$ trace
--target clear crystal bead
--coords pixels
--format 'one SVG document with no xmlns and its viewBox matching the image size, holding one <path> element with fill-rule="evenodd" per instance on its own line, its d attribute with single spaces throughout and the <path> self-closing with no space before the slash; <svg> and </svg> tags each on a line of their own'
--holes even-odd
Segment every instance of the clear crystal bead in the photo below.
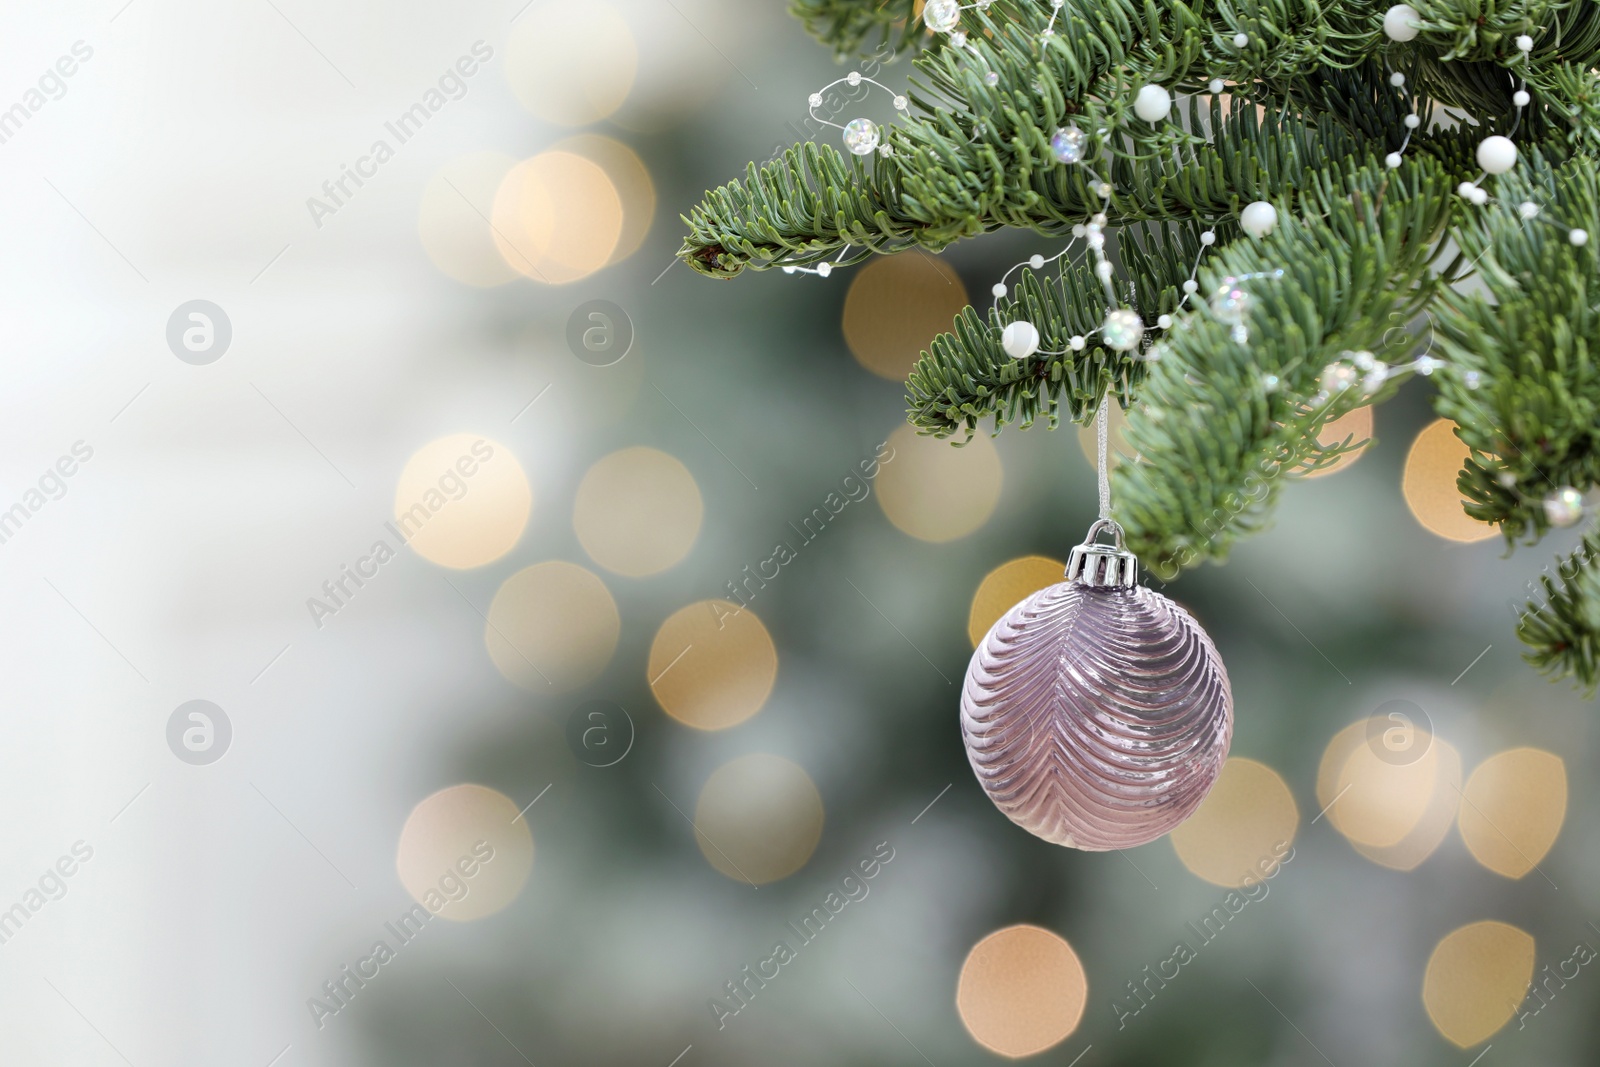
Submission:
<svg viewBox="0 0 1600 1067">
<path fill-rule="evenodd" d="M 846 147 L 850 152 L 859 156 L 869 155 L 877 148 L 879 141 L 879 130 L 877 124 L 866 118 L 857 118 L 852 120 L 844 127 L 843 140 Z"/>
</svg>

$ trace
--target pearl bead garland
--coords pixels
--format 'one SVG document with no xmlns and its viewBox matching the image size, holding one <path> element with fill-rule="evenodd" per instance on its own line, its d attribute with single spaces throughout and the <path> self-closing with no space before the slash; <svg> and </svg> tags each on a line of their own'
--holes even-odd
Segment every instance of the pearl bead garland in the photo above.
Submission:
<svg viewBox="0 0 1600 1067">
<path fill-rule="evenodd" d="M 1273 205 L 1264 201 L 1257 201 L 1248 205 L 1240 212 L 1240 227 L 1252 237 L 1260 239 L 1272 232 L 1278 222 L 1278 213 Z"/>
<path fill-rule="evenodd" d="M 1383 18 L 1383 31 L 1391 40 L 1402 43 L 1414 40 L 1420 34 L 1420 13 L 1410 5 L 1400 4 L 1389 7 Z"/>
<path fill-rule="evenodd" d="M 1166 119 L 1171 112 L 1172 98 L 1168 90 L 1159 85 L 1149 84 L 1140 89 L 1134 101 L 1134 110 L 1138 117 L 1152 124 Z"/>
<path fill-rule="evenodd" d="M 1023 320 L 1017 320 L 1007 325 L 1002 332 L 1001 345 L 1004 351 L 1014 359 L 1021 360 L 1029 358 L 1037 352 L 1040 346 L 1039 330 L 1031 323 Z"/>
<path fill-rule="evenodd" d="M 1505 136 L 1495 135 L 1484 139 L 1477 148 L 1476 157 L 1479 166 L 1487 173 L 1497 175 L 1508 172 L 1517 163 L 1518 151 L 1514 142 Z"/>
</svg>

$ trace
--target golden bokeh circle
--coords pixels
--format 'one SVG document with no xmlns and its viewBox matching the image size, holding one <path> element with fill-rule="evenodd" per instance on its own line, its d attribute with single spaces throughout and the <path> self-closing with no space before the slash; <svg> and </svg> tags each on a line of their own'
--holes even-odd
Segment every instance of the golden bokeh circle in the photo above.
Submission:
<svg viewBox="0 0 1600 1067">
<path fill-rule="evenodd" d="M 495 666 L 509 681 L 531 691 L 543 693 L 569 691 L 598 678 L 614 654 L 620 633 L 620 617 L 615 601 L 601 579 L 583 567 L 565 561 L 548 561 L 522 569 L 502 583 L 491 603 L 484 632 L 486 647 Z"/>
<path fill-rule="evenodd" d="M 455 569 L 475 568 L 501 558 L 515 546 L 526 526 L 532 506 L 532 491 L 522 468 L 508 447 L 477 434 L 450 435 L 425 445 L 408 460 L 397 483 L 394 508 L 396 530 L 419 555 L 433 563 Z"/>
<path fill-rule="evenodd" d="M 1209 794 L 1192 816 L 1168 835 L 1180 860 L 1192 874 L 1214 884 L 1235 889 L 1274 875 L 1293 844 L 1299 823 L 1299 811 L 1287 784 L 1275 770 L 1254 760 L 1232 756 L 1225 763 Z"/>
<path fill-rule="evenodd" d="M 572 152 L 548 151 L 515 165 L 504 177 L 495 196 L 491 215 L 493 240 L 507 265 L 533 280 L 550 285 L 564 285 L 586 277 L 609 265 L 622 237 L 624 211 L 621 197 L 606 170 L 594 161 Z"/>
<path fill-rule="evenodd" d="M 1407 457 L 1402 482 L 1403 495 L 1414 517 L 1428 531 L 1447 540 L 1469 543 L 1495 536 L 1496 526 L 1469 517 L 1462 509 L 1463 499 L 1457 485 L 1457 478 L 1469 454 L 1469 448 L 1455 435 L 1456 423 L 1447 419 L 1438 419 L 1423 429 L 1413 443 Z"/>
<path fill-rule="evenodd" d="M 482 287 L 495 287 L 520 277 L 499 253 L 488 221 L 499 186 L 517 161 L 506 153 L 483 151 L 453 159 L 433 175 L 424 190 L 419 207 L 418 230 L 420 241 L 431 262 L 447 276 L 462 283 Z"/>
<path fill-rule="evenodd" d="M 967 630 L 970 642 L 976 647 L 994 624 L 1012 607 L 1033 593 L 1064 580 L 1064 563 L 1047 557 L 1027 556 L 1004 563 L 987 573 L 975 593 L 969 611 Z"/>
<path fill-rule="evenodd" d="M 1483 866 L 1507 878 L 1520 879 L 1536 868 L 1554 844 L 1564 823 L 1568 800 L 1568 784 L 1564 760 L 1552 753 L 1535 748 L 1523 747 L 1502 752 L 1483 762 L 1472 772 L 1464 788 L 1459 815 L 1460 832 L 1467 849 Z"/>
<path fill-rule="evenodd" d="M 1359 854 L 1385 867 L 1405 871 L 1413 870 L 1435 852 L 1455 822 L 1461 786 L 1461 757 L 1452 745 L 1420 728 L 1413 741 L 1418 758 L 1405 764 L 1382 759 L 1370 748 L 1370 739 L 1390 725 L 1389 720 L 1360 719 L 1337 732 L 1326 747 L 1319 765 L 1316 788 L 1318 804 L 1330 822 Z"/>
<path fill-rule="evenodd" d="M 567 3 L 544 0 L 521 14 L 513 27 L 506 46 L 505 74 L 514 96 L 534 116 L 554 124 L 573 127 L 588 125 L 608 117 L 624 103 L 634 83 L 638 62 L 638 48 L 628 22 L 616 8 L 602 0 Z"/>
<path fill-rule="evenodd" d="M 565 139 L 552 146 L 554 150 L 567 152 L 587 158 L 604 169 L 620 199 L 622 207 L 622 225 L 617 244 L 607 265 L 622 261 L 638 250 L 650 230 L 657 204 L 655 186 L 649 171 L 637 153 L 629 146 L 609 137 L 586 133 Z"/>
<path fill-rule="evenodd" d="M 963 447 L 929 437 L 921 437 L 909 426 L 900 426 L 887 439 L 892 450 L 879 471 L 877 501 L 891 523 L 904 532 L 924 542 L 943 543 L 963 538 L 985 525 L 999 502 L 1004 473 L 998 452 L 988 436 L 979 434 Z"/>
<path fill-rule="evenodd" d="M 1495 921 L 1482 921 L 1464 925 L 1442 938 L 1430 956 L 1424 976 L 1422 997 L 1428 1016 L 1440 1033 L 1458 1047 L 1467 1048 L 1487 1040 L 1511 1020 L 1523 1001 L 1534 969 L 1535 943 L 1532 936 L 1514 926 Z"/>
<path fill-rule="evenodd" d="M 608 454 L 590 467 L 577 489 L 573 522 L 577 538 L 594 561 L 614 573 L 640 578 L 665 571 L 683 560 L 695 544 L 703 518 L 703 501 L 694 477 L 677 458 L 649 447 L 632 447 Z"/>
<path fill-rule="evenodd" d="M 1357 447 L 1340 455 L 1333 463 L 1320 469 L 1303 473 L 1302 478 L 1310 479 L 1322 477 L 1345 469 L 1357 462 L 1371 446 L 1374 429 L 1374 409 L 1370 405 L 1356 408 L 1326 424 L 1318 436 L 1319 445 L 1328 447 L 1341 443 L 1349 438 Z"/>
<path fill-rule="evenodd" d="M 526 821 L 518 816 L 519 806 L 495 789 L 469 783 L 444 788 L 419 802 L 404 823 L 397 851 L 397 869 L 402 884 L 413 899 L 433 914 L 454 921 L 473 921 L 501 911 L 521 893 L 531 869 L 535 847 Z"/>
<path fill-rule="evenodd" d="M 712 773 L 702 788 L 696 805 L 694 824 L 698 846 L 708 862 L 721 873 L 735 880 L 758 886 L 785 878 L 805 866 L 821 838 L 825 815 L 820 795 L 810 776 L 794 762 L 774 755 L 755 753 L 733 759 Z"/>
<path fill-rule="evenodd" d="M 961 1020 L 973 1039 L 990 1051 L 1013 1058 L 1035 1055 L 1061 1042 L 1077 1028 L 1085 1009 L 1088 990 L 1087 976 L 1079 958 L 1069 943 L 1048 930 L 1026 924 L 1002 928 L 981 939 L 969 952 L 960 972 L 956 1001 Z"/>
<path fill-rule="evenodd" d="M 902 382 L 935 336 L 952 330 L 954 318 L 969 304 L 963 281 L 942 260 L 917 250 L 872 260 L 855 274 L 847 294 L 841 323 L 848 348 L 862 366 L 878 376 Z"/>
<path fill-rule="evenodd" d="M 683 607 L 664 621 L 653 639 L 646 670 L 651 690 L 665 712 L 680 723 L 702 730 L 723 730 L 746 721 L 760 711 L 772 692 L 778 668 L 777 650 L 765 626 L 752 610 L 724 600 L 707 600 Z"/>
</svg>

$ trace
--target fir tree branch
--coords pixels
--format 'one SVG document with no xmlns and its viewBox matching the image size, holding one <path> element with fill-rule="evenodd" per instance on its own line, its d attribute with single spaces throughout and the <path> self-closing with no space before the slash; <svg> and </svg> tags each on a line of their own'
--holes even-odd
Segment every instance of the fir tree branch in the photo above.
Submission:
<svg viewBox="0 0 1600 1067">
<path fill-rule="evenodd" d="M 1600 531 L 1590 530 L 1574 554 L 1557 562 L 1557 574 L 1540 576 L 1541 592 L 1520 615 L 1517 630 L 1519 638 L 1528 646 L 1523 659 L 1555 679 L 1572 677 L 1592 695 L 1600 681 L 1600 557 Z"/>
<path fill-rule="evenodd" d="M 808 33 L 832 50 L 840 58 L 887 52 L 893 56 L 915 47 L 927 38 L 921 20 L 914 17 L 915 0 L 790 0 L 790 13 L 802 21 Z"/>
<path fill-rule="evenodd" d="M 1144 461 L 1119 467 L 1114 477 L 1114 514 L 1128 533 L 1130 545 L 1156 574 L 1167 577 L 1206 558 L 1224 558 L 1233 540 L 1262 528 L 1286 477 L 1308 463 L 1319 465 L 1332 458 L 1316 441 L 1324 424 L 1369 400 L 1358 387 L 1318 402 L 1323 368 L 1350 350 L 1382 350 L 1386 332 L 1415 314 L 1433 292 L 1427 273 L 1452 210 L 1449 172 L 1435 161 L 1419 158 L 1392 172 L 1375 160 L 1342 176 L 1324 175 L 1308 191 L 1321 209 L 1283 218 L 1265 240 L 1233 242 L 1203 271 L 1201 293 L 1210 292 L 1225 277 L 1284 270 L 1283 277 L 1253 281 L 1248 346 L 1238 344 L 1208 308 L 1190 313 L 1170 332 L 1140 391 L 1140 404 L 1130 412 L 1126 439 Z"/>
</svg>

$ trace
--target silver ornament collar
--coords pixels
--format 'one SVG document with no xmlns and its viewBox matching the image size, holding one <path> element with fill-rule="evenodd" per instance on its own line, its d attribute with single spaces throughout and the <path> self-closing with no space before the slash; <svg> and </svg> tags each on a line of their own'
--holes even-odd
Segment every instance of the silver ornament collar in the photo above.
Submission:
<svg viewBox="0 0 1600 1067">
<path fill-rule="evenodd" d="M 1071 549 L 1065 573 L 1065 580 L 1096 588 L 1135 588 L 1138 583 L 1138 558 L 1124 547 L 1124 536 L 1120 525 L 1109 519 L 1100 519 L 1092 525 L 1084 543 Z M 1096 541 L 1102 532 L 1110 532 L 1113 538 L 1113 544 L 1101 544 Z"/>
</svg>

